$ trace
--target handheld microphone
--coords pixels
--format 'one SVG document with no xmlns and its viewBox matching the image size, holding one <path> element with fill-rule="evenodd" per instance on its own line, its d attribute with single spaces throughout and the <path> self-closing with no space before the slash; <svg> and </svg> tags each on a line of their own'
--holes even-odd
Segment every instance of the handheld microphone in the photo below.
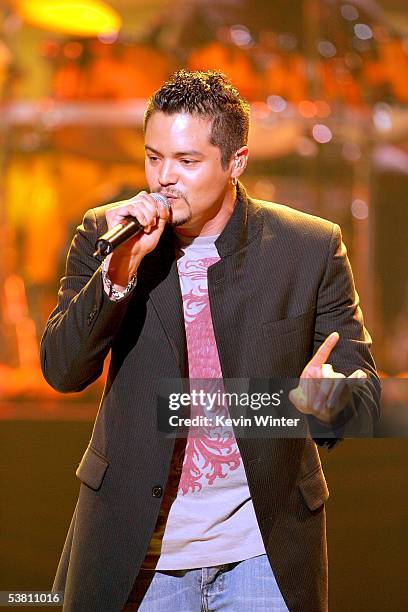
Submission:
<svg viewBox="0 0 408 612">
<path fill-rule="evenodd" d="M 143 231 L 143 227 L 135 217 L 128 216 L 123 219 L 123 221 L 112 228 L 96 240 L 94 257 L 101 256 L 99 255 L 106 256 L 113 252 L 115 248 L 127 240 Z M 168 199 L 163 195 L 159 193 L 151 193 L 152 198 L 157 202 L 160 203 L 168 209 L 170 209 L 170 205 Z"/>
</svg>

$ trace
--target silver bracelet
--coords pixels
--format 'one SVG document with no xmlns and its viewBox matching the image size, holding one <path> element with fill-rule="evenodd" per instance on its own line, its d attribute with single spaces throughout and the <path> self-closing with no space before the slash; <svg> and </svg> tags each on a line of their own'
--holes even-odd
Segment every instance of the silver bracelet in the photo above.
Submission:
<svg viewBox="0 0 408 612">
<path fill-rule="evenodd" d="M 118 301 L 125 297 L 137 284 L 137 274 L 135 273 L 131 278 L 128 283 L 126 287 L 123 291 L 116 290 L 113 286 L 112 282 L 108 275 L 107 271 L 102 267 L 102 276 L 104 284 L 108 291 L 109 298 L 114 301 Z"/>
</svg>

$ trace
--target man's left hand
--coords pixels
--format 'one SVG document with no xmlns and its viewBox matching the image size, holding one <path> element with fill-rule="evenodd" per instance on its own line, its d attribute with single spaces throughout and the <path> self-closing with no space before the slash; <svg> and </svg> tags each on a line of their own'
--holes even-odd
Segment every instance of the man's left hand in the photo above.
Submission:
<svg viewBox="0 0 408 612">
<path fill-rule="evenodd" d="M 339 340 L 339 335 L 336 331 L 329 335 L 303 370 L 300 378 L 298 387 L 289 393 L 289 399 L 301 413 L 312 415 L 326 424 L 330 424 L 343 409 L 351 398 L 351 385 L 347 384 L 348 379 L 367 379 L 367 374 L 360 368 L 347 377 L 341 373 L 334 371 L 332 366 L 327 361 L 333 349 Z"/>
</svg>

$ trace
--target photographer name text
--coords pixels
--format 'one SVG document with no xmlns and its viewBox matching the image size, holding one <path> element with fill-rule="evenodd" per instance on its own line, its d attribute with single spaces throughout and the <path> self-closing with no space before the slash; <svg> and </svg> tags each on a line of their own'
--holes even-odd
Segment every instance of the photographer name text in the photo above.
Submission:
<svg viewBox="0 0 408 612">
<path fill-rule="evenodd" d="M 301 418 L 274 417 L 270 415 L 255 415 L 252 417 L 245 417 L 241 416 L 236 418 L 223 415 L 205 416 L 201 415 L 191 418 L 183 417 L 176 415 L 169 416 L 169 424 L 173 427 L 202 427 L 206 428 L 221 427 L 251 427 L 255 426 L 260 427 L 298 427 Z"/>
</svg>

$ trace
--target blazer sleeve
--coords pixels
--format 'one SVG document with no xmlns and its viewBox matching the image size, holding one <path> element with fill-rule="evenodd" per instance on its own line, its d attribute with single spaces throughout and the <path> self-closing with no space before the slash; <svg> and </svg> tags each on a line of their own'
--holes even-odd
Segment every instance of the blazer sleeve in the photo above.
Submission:
<svg viewBox="0 0 408 612">
<path fill-rule="evenodd" d="M 104 291 L 101 270 L 101 261 L 93 257 L 95 241 L 101 230 L 98 228 L 97 217 L 93 209 L 85 214 L 82 224 L 78 227 L 70 247 L 67 259 L 65 275 L 61 280 L 57 305 L 48 319 L 40 345 L 41 366 L 44 377 L 51 386 L 61 392 L 70 392 L 82 390 L 99 377 L 103 369 L 103 362 L 109 351 L 116 333 L 120 327 L 128 306 L 131 293 L 119 302 L 112 302 Z"/>
<path fill-rule="evenodd" d="M 340 337 L 328 360 L 335 370 L 348 376 L 358 368 L 367 373 L 367 379 L 361 387 L 357 385 L 352 385 L 352 399 L 328 427 L 310 415 L 309 420 L 310 432 L 317 444 L 331 446 L 344 436 L 353 437 L 372 435 L 374 425 L 379 417 L 380 384 L 373 358 L 370 351 L 371 338 L 364 324 L 362 312 L 359 303 L 359 297 L 355 289 L 353 276 L 345 245 L 342 241 L 341 231 L 339 225 L 334 225 L 329 247 L 325 272 L 318 292 L 314 344 L 314 354 L 330 333 L 337 331 Z"/>
</svg>

